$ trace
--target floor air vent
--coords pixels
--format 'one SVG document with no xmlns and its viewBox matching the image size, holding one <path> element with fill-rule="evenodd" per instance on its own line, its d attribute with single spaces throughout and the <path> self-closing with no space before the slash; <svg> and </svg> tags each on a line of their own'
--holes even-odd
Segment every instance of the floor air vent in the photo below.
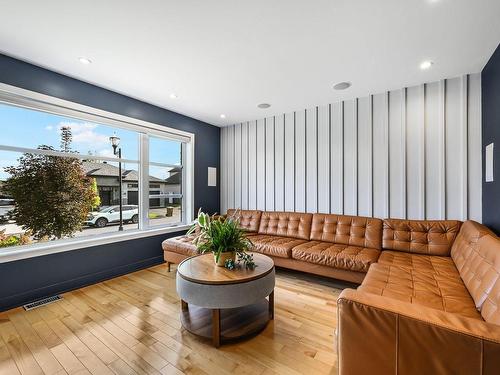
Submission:
<svg viewBox="0 0 500 375">
<path fill-rule="evenodd" d="M 54 296 L 53 296 L 40 300 L 27 304 L 23 306 L 26 311 L 28 311 L 51 303 L 59 300 L 63 298 L 62 297 L 58 295 Z"/>
</svg>

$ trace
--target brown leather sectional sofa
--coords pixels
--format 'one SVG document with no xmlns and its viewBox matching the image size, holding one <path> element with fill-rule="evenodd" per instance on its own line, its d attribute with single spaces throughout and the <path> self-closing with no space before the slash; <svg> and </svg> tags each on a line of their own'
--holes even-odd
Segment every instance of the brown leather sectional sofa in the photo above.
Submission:
<svg viewBox="0 0 500 375">
<path fill-rule="evenodd" d="M 382 249 L 382 220 L 374 218 L 368 218 L 352 216 L 300 213 L 249 211 L 244 210 L 239 213 L 241 226 L 248 231 L 248 236 L 254 245 L 254 251 L 265 254 L 273 258 L 276 266 L 297 270 L 358 283 L 362 281 L 371 264 L 376 262 Z M 189 256 L 196 254 L 196 248 L 187 237 L 181 236 L 163 241 L 164 257 L 167 262 L 177 263 Z M 234 215 L 234 210 L 228 210 L 227 215 Z"/>
<path fill-rule="evenodd" d="M 240 211 L 240 225 L 247 230 L 255 251 L 271 256 L 277 266 L 340 279 L 361 284 L 357 289 L 344 289 L 338 300 L 338 353 L 340 374 L 500 374 L 500 239 L 486 227 L 473 221 L 427 221 L 370 218 L 353 216 L 278 212 Z M 182 236 L 165 240 L 163 245 L 165 260 L 169 263 L 177 263 L 197 252 L 189 237 Z M 232 215 L 235 210 L 228 210 L 228 215 Z"/>
</svg>

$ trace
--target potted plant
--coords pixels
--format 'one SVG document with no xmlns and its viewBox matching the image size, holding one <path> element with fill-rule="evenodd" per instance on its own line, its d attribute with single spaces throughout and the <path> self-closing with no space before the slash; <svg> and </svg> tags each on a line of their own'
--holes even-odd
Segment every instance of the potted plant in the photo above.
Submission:
<svg viewBox="0 0 500 375">
<path fill-rule="evenodd" d="M 188 234 L 196 234 L 193 241 L 200 253 L 204 253 L 209 252 L 213 253 L 216 266 L 234 265 L 237 255 L 239 260 L 243 260 L 246 268 L 254 269 L 253 257 L 245 252 L 252 246 L 251 241 L 247 238 L 244 230 L 239 227 L 239 216 L 236 212 L 233 216 L 226 218 L 214 215 L 210 216 L 200 210 L 194 225 L 189 229 Z"/>
</svg>

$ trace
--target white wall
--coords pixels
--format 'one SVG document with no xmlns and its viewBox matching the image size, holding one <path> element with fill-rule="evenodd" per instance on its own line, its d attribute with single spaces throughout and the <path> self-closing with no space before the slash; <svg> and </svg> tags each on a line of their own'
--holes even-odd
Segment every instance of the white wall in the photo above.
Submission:
<svg viewBox="0 0 500 375">
<path fill-rule="evenodd" d="M 464 76 L 307 109 L 223 128 L 221 139 L 221 209 L 223 213 L 229 208 L 335 213 L 366 216 L 420 219 L 473 219 L 481 222 L 481 89 L 480 73 Z"/>
</svg>

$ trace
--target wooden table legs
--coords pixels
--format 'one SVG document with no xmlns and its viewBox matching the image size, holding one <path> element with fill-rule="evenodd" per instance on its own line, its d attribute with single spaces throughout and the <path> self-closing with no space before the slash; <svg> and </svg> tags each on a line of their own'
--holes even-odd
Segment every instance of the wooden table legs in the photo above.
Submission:
<svg viewBox="0 0 500 375">
<path fill-rule="evenodd" d="M 274 318 L 274 289 L 269 296 L 269 316 L 272 321 Z"/>
<path fill-rule="evenodd" d="M 264 298 L 254 304 L 237 308 L 221 309 L 202 308 L 194 305 L 190 305 L 185 301 L 181 299 L 181 323 L 185 329 L 194 334 L 207 339 L 211 339 L 214 347 L 219 348 L 222 342 L 227 342 L 241 339 L 252 336 L 264 329 L 269 321 L 274 319 L 274 291 L 268 296 L 268 300 Z M 221 327 L 223 319 L 225 326 Z M 201 320 L 205 324 L 199 324 Z"/>
<path fill-rule="evenodd" d="M 212 312 L 212 336 L 213 344 L 216 348 L 220 347 L 220 309 L 213 309 Z"/>
</svg>

